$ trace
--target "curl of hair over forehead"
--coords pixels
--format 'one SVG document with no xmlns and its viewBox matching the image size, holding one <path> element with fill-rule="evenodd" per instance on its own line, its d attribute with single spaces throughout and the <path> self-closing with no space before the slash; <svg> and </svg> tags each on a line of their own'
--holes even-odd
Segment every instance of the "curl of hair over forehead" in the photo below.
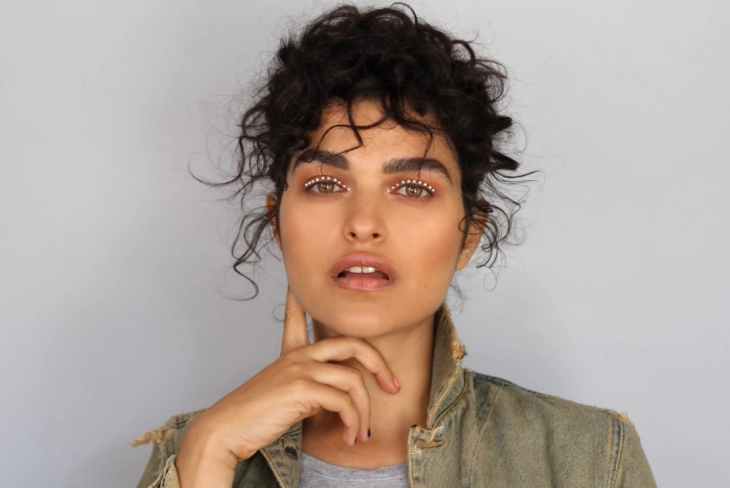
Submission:
<svg viewBox="0 0 730 488">
<path fill-rule="evenodd" d="M 233 199 L 239 199 L 243 214 L 232 250 L 235 259 L 234 270 L 251 282 L 257 295 L 258 288 L 255 282 L 239 269 L 244 265 L 254 265 L 261 260 L 260 249 L 272 240 L 270 224 L 278 213 L 278 207 L 268 215 L 263 205 L 251 209 L 246 197 L 258 185 L 273 186 L 279 200 L 286 187 L 286 175 L 293 154 L 312 146 L 311 133 L 319 128 L 324 110 L 334 101 L 344 103 L 352 129 L 360 142 L 358 128 L 353 121 L 353 104 L 364 99 L 379 102 L 384 115 L 382 120 L 392 120 L 407 129 L 425 133 L 432 139 L 434 131 L 445 135 L 454 149 L 461 172 L 463 201 L 466 214 L 461 226 L 464 235 L 471 230 L 470 222 L 485 223 L 480 249 L 486 254 L 477 267 L 492 266 L 495 262 L 502 242 L 511 234 L 513 215 L 521 205 L 505 193 L 506 185 L 525 175 L 507 175 L 518 169 L 519 163 L 499 150 L 498 142 L 513 124 L 512 119 L 497 110 L 505 91 L 506 76 L 500 64 L 478 56 L 469 42 L 453 38 L 445 32 L 420 20 L 410 8 L 402 3 L 388 8 L 360 9 L 354 6 L 340 6 L 312 21 L 298 34 L 284 38 L 250 107 L 242 116 L 239 126 L 237 172 L 223 182 L 209 184 L 217 187 L 234 186 Z M 437 126 L 428 126 L 423 120 L 434 120 Z"/>
</svg>

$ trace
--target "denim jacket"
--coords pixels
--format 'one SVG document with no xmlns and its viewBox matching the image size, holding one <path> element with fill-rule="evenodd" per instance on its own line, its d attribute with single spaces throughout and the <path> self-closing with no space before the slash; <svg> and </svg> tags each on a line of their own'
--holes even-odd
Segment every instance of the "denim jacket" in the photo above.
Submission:
<svg viewBox="0 0 730 488">
<path fill-rule="evenodd" d="M 508 381 L 476 373 L 460 366 L 466 350 L 458 338 L 447 307 L 442 305 L 435 317 L 435 335 L 431 389 L 426 426 L 411 426 L 407 445 L 409 486 L 416 488 L 473 487 L 516 488 L 561 487 L 642 488 L 656 486 L 637 433 L 627 415 L 576 403 L 524 389 Z M 300 421 L 273 443 L 236 466 L 233 488 L 264 487 L 297 488 L 299 478 L 302 426 Z M 148 432 L 132 445 L 153 442 L 153 452 L 137 488 L 179 488 L 175 459 L 188 425 L 200 411 L 172 417 L 164 426 Z"/>
</svg>

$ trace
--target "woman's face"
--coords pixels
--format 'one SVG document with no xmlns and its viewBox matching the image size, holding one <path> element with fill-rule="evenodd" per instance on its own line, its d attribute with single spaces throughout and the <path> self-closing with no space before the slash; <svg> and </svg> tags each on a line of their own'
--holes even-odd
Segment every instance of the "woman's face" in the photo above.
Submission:
<svg viewBox="0 0 730 488">
<path fill-rule="evenodd" d="M 478 235 L 471 236 L 462 250 L 463 233 L 458 227 L 465 214 L 462 202 L 460 169 L 444 136 L 435 135 L 426 156 L 428 160 L 419 173 L 417 164 L 424 155 L 428 142 L 427 135 L 408 131 L 390 122 L 360 132 L 363 146 L 350 150 L 359 144 L 350 128 L 332 126 L 348 124 L 343 105 L 332 105 L 325 111 L 320 129 L 311 135 L 314 146 L 321 139 L 316 155 L 310 150 L 296 155 L 290 166 L 279 212 L 279 238 L 289 286 L 296 299 L 326 335 L 343 335 L 367 338 L 383 336 L 428 322 L 444 300 L 454 271 L 466 265 L 478 243 Z M 362 126 L 381 118 L 379 105 L 362 100 L 354 109 L 355 123 Z"/>
</svg>

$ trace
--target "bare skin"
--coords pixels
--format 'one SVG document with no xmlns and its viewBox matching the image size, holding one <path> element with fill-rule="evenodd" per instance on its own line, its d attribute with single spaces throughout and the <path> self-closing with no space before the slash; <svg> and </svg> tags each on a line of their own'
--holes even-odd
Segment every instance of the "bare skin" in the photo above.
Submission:
<svg viewBox="0 0 730 488">
<path fill-rule="evenodd" d="M 333 103 L 325 109 L 321 126 L 311 135 L 318 152 L 342 156 L 339 165 L 330 164 L 327 157 L 307 156 L 311 161 L 290 165 L 287 177 L 288 188 L 281 196 L 277 225 L 272 225 L 272 231 L 282 252 L 289 284 L 300 304 L 312 316 L 316 341 L 338 336 L 361 337 L 378 350 L 402 385 L 399 395 L 391 396 L 379 389 L 370 374 L 354 360 L 343 363 L 361 371 L 370 396 L 372 437 L 368 443 L 360 442 L 351 449 L 343 449 L 339 438 L 340 418 L 326 410 L 304 420 L 303 451 L 317 458 L 341 466 L 361 468 L 375 468 L 404 462 L 407 457 L 407 437 L 411 424 L 425 425 L 430 389 L 434 314 L 443 301 L 455 271 L 464 267 L 478 244 L 482 228 L 475 228 L 465 241 L 459 226 L 464 216 L 459 164 L 447 139 L 437 132 L 431 142 L 424 134 L 406 130 L 391 121 L 375 125 L 383 115 L 380 105 L 363 99 L 354 109 L 354 120 L 361 126 L 376 125 L 360 133 L 362 145 L 351 129 L 344 106 Z M 337 258 L 353 252 L 373 252 L 386 258 L 399 275 L 387 289 L 366 292 L 344 289 L 326 272 Z M 429 166 L 391 171 L 393 161 L 417 160 L 425 156 L 443 164 L 442 171 Z M 322 176 L 336 178 L 341 184 L 312 185 L 312 179 Z M 408 179 L 427 181 L 433 193 L 415 185 L 402 185 Z M 268 210 L 273 213 L 277 196 L 271 192 L 267 199 Z"/>
<path fill-rule="evenodd" d="M 340 466 L 371 468 L 398 464 L 407 460 L 407 435 L 411 424 L 425 425 L 430 389 L 434 314 L 444 299 L 454 272 L 465 266 L 478 246 L 482 228 L 473 228 L 465 240 L 460 225 L 464 216 L 459 166 L 445 138 L 438 134 L 430 146 L 422 135 L 388 124 L 362 132 L 364 144 L 355 150 L 357 142 L 349 129 L 326 130 L 348 121 L 336 104 L 324 116 L 322 127 L 312 135 L 315 142 L 324 136 L 320 148 L 331 153 L 347 153 L 348 168 L 335 168 L 317 161 L 290 168 L 279 209 L 279 223 L 272 222 L 272 229 L 282 252 L 289 285 L 280 358 L 196 418 L 189 428 L 178 454 L 176 465 L 182 487 L 230 488 L 236 464 L 272 443 L 296 423 L 304 420 L 303 451 L 320 459 Z M 352 252 L 372 252 L 384 257 L 394 268 L 397 279 L 386 289 L 364 292 L 341 288 L 328 272 L 338 258 Z M 395 158 L 421 158 L 428 147 L 428 156 L 442 162 L 445 172 L 433 170 L 389 172 L 384 167 Z M 355 116 L 360 125 L 379 119 L 379 106 L 363 101 Z M 339 179 L 348 189 L 305 184 L 314 177 L 324 174 Z M 437 190 L 433 193 L 401 183 L 408 178 L 422 179 Z M 308 343 L 305 310 L 314 318 L 315 343 Z M 276 194 L 267 195 L 267 208 L 274 209 Z"/>
</svg>

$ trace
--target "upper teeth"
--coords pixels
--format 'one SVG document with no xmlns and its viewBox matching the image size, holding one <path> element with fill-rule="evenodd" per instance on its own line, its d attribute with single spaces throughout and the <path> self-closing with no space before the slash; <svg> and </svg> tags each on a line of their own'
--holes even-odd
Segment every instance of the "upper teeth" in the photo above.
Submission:
<svg viewBox="0 0 730 488">
<path fill-rule="evenodd" d="M 373 273 L 377 271 L 375 268 L 371 267 L 352 267 L 346 270 L 347 271 L 353 273 Z"/>
</svg>

